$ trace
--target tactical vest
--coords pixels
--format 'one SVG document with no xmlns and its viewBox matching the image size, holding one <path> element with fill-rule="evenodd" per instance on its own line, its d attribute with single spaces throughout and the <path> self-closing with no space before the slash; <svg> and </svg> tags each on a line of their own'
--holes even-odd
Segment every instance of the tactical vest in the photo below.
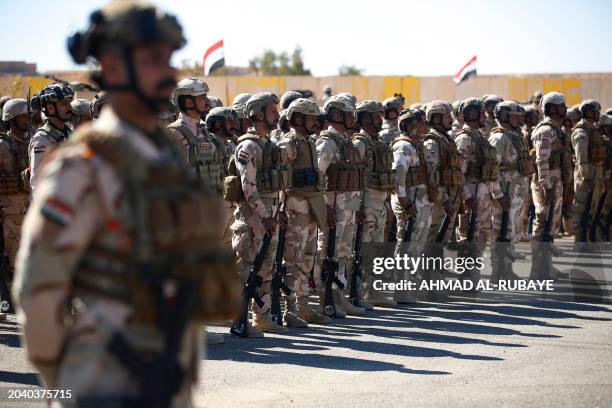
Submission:
<svg viewBox="0 0 612 408">
<path fill-rule="evenodd" d="M 572 132 L 578 129 L 582 129 L 588 134 L 588 159 L 590 164 L 597 165 L 603 164 L 607 159 L 607 148 L 606 143 L 600 130 L 592 126 L 588 126 L 584 120 L 581 120 L 572 130 Z"/>
<path fill-rule="evenodd" d="M 503 162 L 499 164 L 500 171 L 518 171 L 523 176 L 528 177 L 535 173 L 536 170 L 535 165 L 535 160 L 530 154 L 529 150 L 521 136 L 513 132 L 503 128 L 498 127 L 491 130 L 491 134 L 497 133 L 501 133 L 508 137 L 517 153 L 517 158 L 516 162 L 512 163 Z"/>
<path fill-rule="evenodd" d="M 10 171 L 5 171 L 4 169 L 0 169 L 0 195 L 5 195 L 23 193 L 29 193 L 29 179 L 24 181 L 23 172 L 29 168 L 28 143 L 27 139 L 22 142 L 20 142 L 10 135 L 6 134 L 0 134 L 0 138 L 6 142 L 12 155 L 15 168 Z"/>
<path fill-rule="evenodd" d="M 132 147 L 126 138 L 89 129 L 75 136 L 75 143 L 83 143 L 113 167 L 121 179 L 129 210 L 120 220 L 108 219 L 81 258 L 73 278 L 74 295 L 92 294 L 113 299 L 130 305 L 133 313 L 130 317 L 130 322 L 143 325 L 156 325 L 163 314 L 163 303 L 172 300 L 173 288 L 186 285 L 194 291 L 194 302 L 189 310 L 191 318 L 198 321 L 232 317 L 239 299 L 240 285 L 236 280 L 238 275 L 230 272 L 234 263 L 232 254 L 217 245 L 223 226 L 219 199 L 192 173 L 180 158 L 178 146 L 173 147 L 173 158 L 152 162 L 144 160 Z"/>
<path fill-rule="evenodd" d="M 441 161 L 440 166 L 440 172 L 439 176 L 440 184 L 449 189 L 463 188 L 465 180 L 462 171 L 462 167 L 464 160 L 463 156 L 459 153 L 455 144 L 449 141 L 443 136 L 432 130 L 425 138 L 425 140 L 434 140 L 438 145 L 440 150 L 439 153 Z"/>
<path fill-rule="evenodd" d="M 293 145 L 297 153 L 295 159 L 291 162 L 292 181 L 292 185 L 289 191 L 294 193 L 323 192 L 322 181 L 318 171 L 316 147 L 314 141 L 310 138 L 305 139 L 298 137 L 294 130 L 282 136 L 285 139 L 289 139 Z"/>
<path fill-rule="evenodd" d="M 480 182 L 497 181 L 499 170 L 499 165 L 497 162 L 497 157 L 496 148 L 489 143 L 485 138 L 480 135 L 480 132 L 470 132 L 463 128 L 458 134 L 467 134 L 471 139 L 475 145 L 475 152 L 476 160 L 468 163 L 467 169 L 465 175 Z"/>
<path fill-rule="evenodd" d="M 257 189 L 260 194 L 274 193 L 283 190 L 291 189 L 292 185 L 292 173 L 288 166 L 281 163 L 280 158 L 280 149 L 276 144 L 268 140 L 261 146 L 261 137 L 255 133 L 249 132 L 238 138 L 238 145 L 245 140 L 251 140 L 257 143 L 262 149 L 262 155 L 260 160 L 256 160 L 256 183 Z M 225 200 L 232 202 L 240 202 L 244 201 L 244 196 L 240 176 L 236 167 L 236 157 L 234 153 L 230 159 L 228 167 L 228 176 L 224 178 L 223 195 Z"/>
<path fill-rule="evenodd" d="M 395 172 L 392 168 L 393 158 L 393 154 L 391 148 L 386 144 L 378 140 L 373 140 L 371 137 L 358 133 L 353 138 L 364 142 L 366 149 L 364 160 L 367 171 L 367 186 L 372 189 L 386 191 L 391 191 L 394 189 L 396 178 Z"/>
<path fill-rule="evenodd" d="M 607 158 L 606 162 L 605 171 L 612 171 L 612 141 L 609 137 L 605 137 L 605 140 L 607 152 Z"/>
<path fill-rule="evenodd" d="M 364 191 L 367 185 L 367 171 L 361 162 L 358 151 L 351 142 L 328 131 L 323 131 L 320 137 L 327 137 L 335 142 L 340 153 L 340 159 L 336 162 L 331 164 L 326 171 L 325 187 L 326 191 Z"/>
<path fill-rule="evenodd" d="M 559 142 L 552 141 L 549 162 L 549 170 L 558 169 L 561 171 L 561 177 L 564 182 L 570 181 L 573 177 L 573 173 L 569 143 L 564 143 L 565 138 L 564 133 L 560 126 L 547 116 L 546 118 L 539 123 L 532 131 L 532 135 L 535 134 L 538 129 L 543 126 L 549 126 L 554 130 L 555 135 Z"/>
<path fill-rule="evenodd" d="M 187 161 L 195 169 L 197 174 L 206 184 L 210 188 L 219 191 L 222 189 L 223 171 L 222 163 L 215 154 L 213 147 L 213 142 L 206 138 L 198 138 L 183 124 L 175 122 L 167 126 L 170 129 L 175 130 L 180 132 L 187 142 L 188 150 Z"/>
<path fill-rule="evenodd" d="M 417 165 L 408 167 L 406 173 L 406 188 L 416 187 L 417 186 L 426 183 L 428 178 L 426 168 L 424 169 L 422 165 Z M 392 146 L 400 142 L 408 142 L 414 145 L 411 139 L 404 135 L 400 135 L 392 142 Z M 414 149 L 419 149 L 416 145 Z"/>
</svg>

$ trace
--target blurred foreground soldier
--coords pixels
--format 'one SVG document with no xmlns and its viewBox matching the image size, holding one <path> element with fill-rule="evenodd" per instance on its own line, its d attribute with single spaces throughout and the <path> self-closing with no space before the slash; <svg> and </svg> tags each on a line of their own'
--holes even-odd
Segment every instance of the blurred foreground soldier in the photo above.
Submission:
<svg viewBox="0 0 612 408">
<path fill-rule="evenodd" d="M 68 138 L 71 132 L 70 128 L 67 124 L 73 117 L 71 104 L 74 94 L 71 88 L 63 84 L 51 84 L 42 90 L 39 96 L 41 109 L 47 118 L 44 124 L 39 128 L 30 141 L 29 150 L 30 172 L 30 185 L 33 190 L 38 176 L 39 168 L 46 153 L 54 147 Z"/>
<path fill-rule="evenodd" d="M 71 122 L 75 129 L 84 124 L 91 122 L 93 118 L 91 114 L 91 102 L 86 99 L 76 99 L 71 102 L 72 111 L 73 115 Z"/>
<path fill-rule="evenodd" d="M 108 101 L 108 96 L 106 91 L 101 91 L 92 98 L 91 103 L 91 113 L 93 118 L 96 119 L 100 116 L 101 109 L 103 108 Z"/>
<path fill-rule="evenodd" d="M 485 125 L 482 131 L 485 135 L 488 139 L 491 129 L 498 126 L 494 114 L 494 110 L 497 105 L 504 99 L 496 95 L 486 95 L 483 99 L 484 106 L 486 119 L 485 120 Z"/>
<path fill-rule="evenodd" d="M 400 113 L 404 108 L 404 98 L 401 96 L 394 96 L 383 100 L 384 114 L 384 120 L 382 129 L 380 133 L 380 138 L 383 143 L 390 145 L 396 137 L 400 135 L 400 131 L 398 128 L 398 120 Z"/>
<path fill-rule="evenodd" d="M 494 202 L 492 208 L 491 264 L 492 270 L 491 280 L 495 283 L 500 279 L 518 279 L 517 275 L 512 272 L 512 260 L 515 256 L 512 250 L 512 244 L 517 241 L 518 230 L 519 224 L 522 220 L 521 214 L 523 206 L 525 190 L 530 176 L 535 173 L 535 164 L 523 139 L 520 130 L 522 111 L 517 103 L 510 101 L 503 101 L 496 106 L 494 112 L 499 126 L 492 128 L 489 140 L 490 144 L 495 147 L 499 164 L 499 182 L 502 192 L 510 203 L 510 209 L 503 209 L 498 202 Z M 507 217 L 504 225 L 503 218 Z"/>
<path fill-rule="evenodd" d="M 484 104 L 476 98 L 468 98 L 463 102 L 461 112 L 466 123 L 455 140 L 458 150 L 463 156 L 465 160 L 463 166 L 465 181 L 463 192 L 464 207 L 468 212 L 459 215 L 458 242 L 464 245 L 474 246 L 474 252 L 469 255 L 475 257 L 482 257 L 491 229 L 492 199 L 496 200 L 503 211 L 510 211 L 510 202 L 502 191 L 498 182 L 499 168 L 496 150 L 485 137 L 481 130 L 485 125 L 485 115 Z M 478 279 L 478 270 L 473 270 L 471 274 L 464 274 L 465 278 L 469 276 L 474 281 Z M 474 235 L 469 237 L 470 223 L 474 223 L 473 228 Z"/>
<path fill-rule="evenodd" d="M 354 226 L 356 213 L 363 215 L 360 209 L 360 193 L 365 187 L 365 181 L 362 177 L 354 175 L 363 173 L 358 153 L 350 141 L 349 131 L 355 128 L 355 105 L 350 97 L 335 95 L 326 100 L 324 107 L 330 124 L 329 128 L 323 131 L 316 143 L 318 167 L 321 174 L 325 174 L 325 199 L 327 207 L 327 219 L 328 229 L 319 230 L 317 246 L 317 259 L 320 261 L 315 263 L 314 276 L 321 305 L 323 308 L 325 283 L 322 278 L 322 260 L 326 258 L 329 234 L 329 226 L 335 225 L 336 246 L 333 250 L 333 260 L 338 262 L 337 279 L 347 288 L 346 276 L 350 273 L 351 263 L 351 255 L 355 232 Z M 361 315 L 365 314 L 365 309 L 354 306 L 346 300 L 344 290 L 339 288 L 334 282 L 333 288 L 335 311 L 335 318 L 343 318 L 347 314 Z"/>
<path fill-rule="evenodd" d="M 541 108 L 544 114 L 544 118 L 534 129 L 531 137 L 535 151 L 536 172 L 531 183 L 532 195 L 535 208 L 535 216 L 531 243 L 532 249 L 532 258 L 531 279 L 554 279 L 560 276 L 558 271 L 552 267 L 552 251 L 556 251 L 553 245 L 553 233 L 556 229 L 561 218 L 563 190 L 563 168 L 569 161 L 568 153 L 563 146 L 563 137 L 562 122 L 566 112 L 565 97 L 557 92 L 549 92 L 541 98 Z M 552 215 L 548 215 L 552 209 Z"/>
<path fill-rule="evenodd" d="M 353 144 L 357 150 L 362 163 L 367 170 L 367 186 L 363 194 L 361 207 L 365 216 L 363 222 L 362 243 L 381 243 L 385 241 L 385 228 L 387 221 L 388 200 L 395 187 L 395 173 L 392 169 L 393 161 L 393 153 L 389 144 L 381 140 L 378 133 L 382 130 L 384 109 L 383 105 L 373 100 L 366 100 L 356 106 L 356 120 L 362 131 L 353 137 Z M 358 299 L 358 305 L 370 311 L 373 306 L 390 306 L 391 302 L 374 289 L 373 282 L 377 277 L 372 271 L 372 265 L 365 265 L 362 269 L 362 279 L 365 283 L 365 298 Z M 356 293 L 360 294 L 361 290 Z"/>
<path fill-rule="evenodd" d="M 234 195 L 242 197 L 231 201 L 238 202 L 234 215 L 235 220 L 231 227 L 233 235 L 232 246 L 238 257 L 238 263 L 245 281 L 251 271 L 265 234 L 271 238 L 270 243 L 265 253 L 260 270 L 255 271 L 263 281 L 262 285 L 255 290 L 264 303 L 262 307 L 253 302 L 252 306 L 254 324 L 247 329 L 248 337 L 263 337 L 263 332 L 276 333 L 286 333 L 288 328 L 275 324 L 270 318 L 270 296 L 273 264 L 277 243 L 277 216 L 279 205 L 278 193 L 288 187 L 289 179 L 288 172 L 282 163 L 278 147 L 269 140 L 270 131 L 277 126 L 279 118 L 277 107 L 278 99 L 274 94 L 265 92 L 252 95 L 247 102 L 245 110 L 253 125 L 239 140 L 233 159 L 230 163 L 229 175 L 239 177 L 241 193 Z"/>
<path fill-rule="evenodd" d="M 185 78 L 179 82 L 172 94 L 172 102 L 180 111 L 178 119 L 168 127 L 182 148 L 184 156 L 188 162 L 194 169 L 200 179 L 211 189 L 220 193 L 222 189 L 223 168 L 217 148 L 206 131 L 199 122 L 205 119 L 210 107 L 207 95 L 209 89 L 207 84 L 196 78 Z"/>
<path fill-rule="evenodd" d="M 330 323 L 330 318 L 314 310 L 308 305 L 309 283 L 309 274 L 314 265 L 317 240 L 317 227 L 321 230 L 327 230 L 326 210 L 323 194 L 322 178 L 317 166 L 317 157 L 315 143 L 310 137 L 315 129 L 319 108 L 315 103 L 303 98 L 298 98 L 289 105 L 287 115 L 291 130 L 279 141 L 279 147 L 286 152 L 291 165 L 293 184 L 285 193 L 285 210 L 288 220 L 284 253 L 284 263 L 286 270 L 286 284 L 294 292 L 285 298 L 287 307 L 284 320 L 288 327 L 308 327 L 308 323 L 325 324 Z"/>
<path fill-rule="evenodd" d="M 332 87 L 329 85 L 324 85 L 323 89 L 322 90 L 321 103 L 324 103 L 328 98 L 332 96 Z"/>
<path fill-rule="evenodd" d="M 574 183 L 575 191 L 572 209 L 572 226 L 575 233 L 574 242 L 574 249 L 583 251 L 588 250 L 588 240 L 590 225 L 591 213 L 594 213 L 604 188 L 605 169 L 607 160 L 607 145 L 602 133 L 597 126 L 600 116 L 601 105 L 593 100 L 585 100 L 579 105 L 582 118 L 573 129 L 571 137 L 576 163 L 574 171 Z M 606 184 L 609 186 L 609 176 Z"/>
<path fill-rule="evenodd" d="M 4 245 L 2 249 L 9 258 L 9 269 L 13 271 L 20 240 L 22 223 L 29 201 L 29 180 L 24 176 L 29 164 L 28 159 L 28 150 L 29 136 L 27 132 L 28 118 L 28 102 L 24 99 L 11 99 L 4 105 L 2 113 L 2 120 L 9 132 L 0 135 L 0 222 L 2 226 Z"/>
<path fill-rule="evenodd" d="M 182 31 L 176 19 L 144 3 L 117 1 L 92 14 L 88 29 L 69 38 L 68 47 L 76 63 L 84 63 L 90 56 L 99 61 L 101 70 L 95 74 L 96 82 L 108 90 L 109 105 L 93 125 L 82 127 L 65 147 L 55 150 L 42 170 L 37 193 L 25 220 L 14 288 L 29 358 L 39 371 L 46 387 L 72 390 L 78 406 L 97 407 L 134 406 L 192 407 L 191 393 L 199 372 L 201 322 L 205 319 L 228 319 L 235 312 L 240 287 L 216 239 L 222 226 L 218 225 L 219 202 L 208 194 L 184 160 L 172 137 L 158 124 L 157 115 L 165 107 L 175 85 L 175 71 L 170 64 L 172 52 L 183 45 Z"/>
</svg>

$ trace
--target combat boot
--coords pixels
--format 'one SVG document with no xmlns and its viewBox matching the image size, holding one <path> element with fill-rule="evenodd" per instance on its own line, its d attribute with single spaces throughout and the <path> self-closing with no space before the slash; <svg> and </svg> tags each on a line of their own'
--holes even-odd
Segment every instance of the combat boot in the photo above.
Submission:
<svg viewBox="0 0 612 408">
<path fill-rule="evenodd" d="M 296 299 L 297 298 L 293 295 L 285 297 L 286 305 L 286 311 L 284 315 L 283 320 L 288 327 L 303 328 L 307 328 L 309 323 L 297 315 Z"/>
<path fill-rule="evenodd" d="M 347 301 L 343 290 L 339 289 L 333 289 L 334 298 L 334 302 L 336 306 L 336 310 L 338 308 L 338 304 L 348 315 L 359 316 L 365 316 L 365 308 L 357 307 Z"/>
<path fill-rule="evenodd" d="M 316 312 L 322 315 L 325 315 L 324 311 L 325 309 L 325 298 L 324 294 L 325 290 L 324 284 L 321 290 L 317 289 L 317 292 L 320 293 L 319 298 L 319 304 L 317 308 Z M 334 290 L 332 288 L 332 296 L 334 300 L 335 314 L 334 318 L 346 318 L 347 313 L 345 311 L 335 300 Z"/>
<path fill-rule="evenodd" d="M 317 313 L 314 309 L 310 307 L 307 296 L 299 296 L 297 299 L 297 308 L 296 314 L 299 318 L 308 323 L 317 324 L 329 324 L 331 321 L 331 319 L 323 314 Z"/>
<path fill-rule="evenodd" d="M 255 313 L 254 324 L 255 327 L 263 332 L 277 334 L 281 334 L 286 333 L 290 330 L 286 327 L 278 325 L 272 321 L 269 312 L 266 313 L 256 314 Z"/>
<path fill-rule="evenodd" d="M 380 292 L 375 290 L 372 286 L 369 286 L 366 292 L 366 298 L 369 304 L 380 307 L 393 307 L 397 306 L 397 303 L 391 299 L 387 298 L 384 294 Z"/>
<path fill-rule="evenodd" d="M 365 298 L 360 298 L 362 299 L 358 299 L 358 307 L 365 309 L 366 311 L 370 311 L 374 309 L 374 306 L 368 302 Z"/>
<path fill-rule="evenodd" d="M 263 332 L 258 329 L 250 323 L 247 323 L 247 336 L 245 337 L 252 338 L 263 338 L 264 336 Z M 236 335 L 234 335 L 236 334 L 229 332 L 233 335 L 237 337 L 241 337 Z"/>
</svg>

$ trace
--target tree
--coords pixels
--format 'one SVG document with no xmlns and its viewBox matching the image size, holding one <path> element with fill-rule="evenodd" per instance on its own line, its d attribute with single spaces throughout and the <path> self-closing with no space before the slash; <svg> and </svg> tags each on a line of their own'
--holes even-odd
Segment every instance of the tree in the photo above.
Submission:
<svg viewBox="0 0 612 408">
<path fill-rule="evenodd" d="M 364 70 L 352 65 L 343 65 L 338 68 L 339 74 L 341 76 L 359 76 L 363 74 Z"/>
<path fill-rule="evenodd" d="M 301 47 L 297 45 L 290 58 L 287 52 L 283 52 L 278 54 L 271 50 L 267 49 L 260 55 L 255 57 L 249 61 L 249 67 L 258 74 L 265 75 L 311 75 L 310 70 L 305 69 L 303 60 Z"/>
</svg>

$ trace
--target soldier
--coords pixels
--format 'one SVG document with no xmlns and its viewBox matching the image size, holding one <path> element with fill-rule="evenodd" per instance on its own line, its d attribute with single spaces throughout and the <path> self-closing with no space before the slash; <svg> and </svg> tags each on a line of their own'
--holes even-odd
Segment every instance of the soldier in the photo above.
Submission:
<svg viewBox="0 0 612 408">
<path fill-rule="evenodd" d="M 218 164 L 220 162 L 222 166 L 221 170 L 223 179 L 227 174 L 227 170 L 230 158 L 236 149 L 236 145 L 234 138 L 240 131 L 238 123 L 238 117 L 236 113 L 232 108 L 222 107 L 217 107 L 210 110 L 206 116 L 205 124 L 209 137 L 215 146 Z"/>
<path fill-rule="evenodd" d="M 288 109 L 289 105 L 295 100 L 303 97 L 301 93 L 294 91 L 287 91 L 281 96 L 280 101 L 280 106 L 282 110 L 284 110 Z"/>
<path fill-rule="evenodd" d="M 383 125 L 383 116 L 385 109 L 381 103 L 371 100 L 366 100 L 356 106 L 356 120 L 362 131 L 353 137 L 353 144 L 357 150 L 362 164 L 366 167 L 368 180 L 366 189 L 362 198 L 362 207 L 365 217 L 362 235 L 362 243 L 381 243 L 385 241 L 385 228 L 387 220 L 388 199 L 395 186 L 395 175 L 392 169 L 393 159 L 393 154 L 389 144 L 383 141 L 379 135 Z M 373 306 L 389 307 L 395 305 L 380 293 L 374 289 L 372 282 L 376 279 L 369 264 L 363 270 L 366 290 L 365 299 L 359 299 L 359 305 L 367 310 L 371 310 Z"/>
<path fill-rule="evenodd" d="M 350 141 L 348 132 L 355 127 L 355 106 L 351 98 L 335 95 L 326 100 L 324 108 L 331 126 L 321 133 L 316 143 L 318 166 L 320 172 L 326 176 L 326 192 L 324 196 L 327 207 L 327 224 L 336 226 L 336 244 L 335 259 L 338 263 L 338 279 L 346 286 L 346 276 L 350 274 L 351 262 L 350 258 L 355 231 L 354 227 L 355 217 L 359 217 L 358 222 L 362 222 L 363 214 L 360 210 L 360 193 L 365 187 L 361 178 L 356 179 L 348 176 L 361 169 L 358 153 Z M 354 306 L 345 299 L 344 291 L 334 285 L 334 300 L 337 318 L 345 317 L 347 313 L 354 315 L 365 315 L 365 309 Z M 317 259 L 321 260 L 325 259 L 328 240 L 328 229 L 320 229 L 318 234 L 317 251 Z M 324 284 L 322 280 L 321 261 L 315 263 L 314 276 L 321 305 L 324 305 Z"/>
<path fill-rule="evenodd" d="M 584 213 L 591 214 L 596 207 L 600 196 L 603 192 L 603 182 L 606 171 L 605 166 L 607 159 L 607 147 L 601 131 L 596 127 L 600 117 L 601 104 L 592 100 L 585 100 L 579 105 L 582 118 L 574 127 L 571 136 L 572 143 L 576 160 L 576 165 L 574 171 L 574 183 L 575 191 L 572 209 L 572 226 L 575 233 L 574 242 L 574 250 L 587 251 L 588 247 L 588 226 L 581 225 L 581 219 Z M 591 194 L 591 208 L 586 208 L 587 198 Z"/>
<path fill-rule="evenodd" d="M 251 94 L 245 93 L 241 93 L 237 95 L 236 95 L 233 100 L 232 105 L 243 104 L 243 105 L 246 104 L 246 103 L 251 96 Z"/>
<path fill-rule="evenodd" d="M 464 122 L 463 118 L 460 113 L 460 108 L 463 101 L 461 100 L 457 100 L 452 103 L 452 111 L 453 123 L 451 131 L 451 137 L 453 140 L 456 136 L 459 130 L 463 128 Z"/>
<path fill-rule="evenodd" d="M 290 129 L 290 125 L 287 118 L 287 110 L 285 109 L 280 112 L 278 125 L 276 129 L 273 129 L 270 135 L 270 140 L 275 143 L 278 143 L 284 134 L 288 133 Z"/>
<path fill-rule="evenodd" d="M 438 186 L 437 200 L 432 200 L 432 209 L 431 222 L 427 238 L 427 243 L 434 243 L 436 236 L 445 216 L 453 220 L 463 198 L 463 172 L 462 168 L 463 158 L 457 150 L 455 143 L 448 135 L 448 131 L 452 129 L 453 120 L 451 115 L 452 107 L 448 102 L 438 100 L 428 103 L 426 111 L 426 119 L 430 127 L 429 131 L 423 143 L 425 151 L 425 158 L 431 168 L 434 179 L 434 184 Z M 448 229 L 445 235 L 450 232 Z"/>
<path fill-rule="evenodd" d="M 220 159 L 221 155 L 205 129 L 200 124 L 205 118 L 210 109 L 209 100 L 207 96 L 209 89 L 207 84 L 196 78 L 185 78 L 178 83 L 172 95 L 172 102 L 180 111 L 178 119 L 167 127 L 169 129 L 182 148 L 184 156 L 189 163 L 195 170 L 198 176 L 207 186 L 220 194 L 222 189 L 223 171 L 223 165 Z"/>
<path fill-rule="evenodd" d="M 612 112 L 608 114 L 600 114 L 599 128 L 605 137 L 605 139 L 607 146 L 607 159 L 605 165 L 604 178 L 603 182 L 607 195 L 605 205 L 605 219 L 603 215 L 602 216 L 603 221 L 601 230 L 603 240 L 607 237 L 607 241 L 610 242 L 610 230 L 612 222 Z"/>
<path fill-rule="evenodd" d="M 246 134 L 238 138 L 238 144 L 230 167 L 235 166 L 236 173 L 239 177 L 244 198 L 237 204 L 231 229 L 233 233 L 232 246 L 238 257 L 238 263 L 244 274 L 248 275 L 265 234 L 272 237 L 261 268 L 258 272 L 264 283 L 256 290 L 265 303 L 261 308 L 253 301 L 254 325 L 248 328 L 248 337 L 263 337 L 263 332 L 276 333 L 284 333 L 288 331 L 286 327 L 275 324 L 270 318 L 270 289 L 274 256 L 277 244 L 277 212 L 279 204 L 278 192 L 288 187 L 283 182 L 289 178 L 278 159 L 280 154 L 277 146 L 269 140 L 269 133 L 278 125 L 279 115 L 277 108 L 278 98 L 273 94 L 264 92 L 252 95 L 247 102 L 245 112 L 253 125 Z"/>
<path fill-rule="evenodd" d="M 498 238 L 501 232 L 502 215 L 504 211 L 498 202 L 494 202 L 492 208 L 491 264 L 492 268 L 491 281 L 496 282 L 500 279 L 518 279 L 517 275 L 512 272 L 512 264 L 510 258 L 517 259 L 516 254 L 512 250 L 512 243 L 517 242 L 519 224 L 522 220 L 522 211 L 526 186 L 531 175 L 535 173 L 535 164 L 529 154 L 529 150 L 519 132 L 523 114 L 519 105 L 511 101 L 503 101 L 496 105 L 494 113 L 499 126 L 492 128 L 489 143 L 496 148 L 499 167 L 499 175 L 498 179 L 503 193 L 510 203 L 506 236 L 502 237 L 507 243 L 497 243 Z M 503 270 L 499 270 L 500 261 L 507 263 Z M 509 256 L 499 258 L 504 253 Z M 503 245 L 507 248 L 499 248 L 498 245 Z"/>
<path fill-rule="evenodd" d="M 236 103 L 231 106 L 231 108 L 235 113 L 238 120 L 236 128 L 237 130 L 237 135 L 242 135 L 246 133 L 248 129 L 251 125 L 249 118 L 246 117 L 245 108 L 245 103 Z M 234 136 L 232 139 L 236 139 Z"/>
<path fill-rule="evenodd" d="M 429 169 L 430 165 L 427 161 L 423 140 L 424 135 L 418 131 L 419 123 L 425 119 L 423 111 L 407 109 L 400 116 L 398 126 L 402 133 L 392 142 L 393 154 L 393 167 L 396 172 L 396 182 L 395 193 L 391 197 L 392 208 L 397 220 L 397 249 L 407 246 L 410 256 L 419 256 L 424 249 L 431 222 L 432 205 L 437 199 L 438 189 L 432 183 L 433 172 Z M 393 299 L 399 303 L 416 303 L 416 292 L 398 291 Z M 405 242 L 405 233 L 411 218 L 413 221 L 413 228 L 410 242 Z"/>
<path fill-rule="evenodd" d="M 461 113 L 466 123 L 455 140 L 459 152 L 464 158 L 462 170 L 465 177 L 465 183 L 463 191 L 464 208 L 476 212 L 474 241 L 476 245 L 475 257 L 482 257 L 491 230 L 492 199 L 496 200 L 503 211 L 510 211 L 510 204 L 508 199 L 501 190 L 498 180 L 499 167 L 496 150 L 487 140 L 481 130 L 485 125 L 485 115 L 484 104 L 476 98 L 468 98 L 462 104 Z M 469 213 L 459 214 L 458 242 L 462 243 L 468 241 Z M 472 275 L 472 279 L 476 279 L 476 275 Z"/>
<path fill-rule="evenodd" d="M 562 221 L 559 225 L 559 231 L 562 227 L 565 235 L 573 235 L 572 218 L 572 210 L 574 198 L 574 181 L 573 172 L 568 174 L 567 180 L 564 180 L 563 187 Z M 571 137 L 573 129 L 581 119 L 581 115 L 579 107 L 576 105 L 566 111 L 566 115 L 563 121 L 563 130 L 564 134 L 563 139 L 563 146 L 570 154 L 570 160 L 572 164 L 572 167 L 574 167 L 575 160 Z"/>
<path fill-rule="evenodd" d="M 38 176 L 39 167 L 46 152 L 67 139 L 71 133 L 71 129 L 67 124 L 72 118 L 72 109 L 71 104 L 74 94 L 71 88 L 63 84 L 51 84 L 42 90 L 39 96 L 41 109 L 47 119 L 30 140 L 29 149 L 30 175 L 30 185 L 33 190 Z"/>
<path fill-rule="evenodd" d="M 482 131 L 484 132 L 486 138 L 488 138 L 491 130 L 498 125 L 495 119 L 494 112 L 495 106 L 504 100 L 501 97 L 496 95 L 485 95 L 482 101 L 484 105 L 485 113 L 486 117 L 485 121 L 485 125 Z"/>
<path fill-rule="evenodd" d="M 108 101 L 107 91 L 101 91 L 92 98 L 91 103 L 91 114 L 94 119 L 98 118 L 102 109 Z"/>
<path fill-rule="evenodd" d="M 321 107 L 319 107 L 319 114 L 317 117 L 314 134 L 310 136 L 316 141 L 317 140 L 321 132 L 329 127 L 329 121 L 327 120 L 327 116 L 325 110 Z"/>
<path fill-rule="evenodd" d="M 95 57 L 101 68 L 95 79 L 109 91 L 109 103 L 93 126 L 81 127 L 67 145 L 54 151 L 40 173 L 39 187 L 25 220 L 14 288 L 28 356 L 40 373 L 45 387 L 71 390 L 78 406 L 148 406 L 193 407 L 191 394 L 199 373 L 201 321 L 208 318 L 229 319 L 236 310 L 240 289 L 234 275 L 226 271 L 232 267 L 215 239 L 221 228 L 217 221 L 218 202 L 206 192 L 182 157 L 171 136 L 158 123 L 157 114 L 164 109 L 175 85 L 175 69 L 170 65 L 171 53 L 185 43 L 178 20 L 142 2 L 117 1 L 92 14 L 89 28 L 69 38 L 70 53 L 78 64 Z"/>
<path fill-rule="evenodd" d="M 292 293 L 289 297 L 285 297 L 287 307 L 284 320 L 288 327 L 308 327 L 308 323 L 325 324 L 330 322 L 329 317 L 319 313 L 308 305 L 309 284 L 309 275 L 314 265 L 317 239 L 317 227 L 321 230 L 327 230 L 325 203 L 323 197 L 322 175 L 318 171 L 315 141 L 309 136 L 315 131 L 316 119 L 319 113 L 319 108 L 315 103 L 303 98 L 298 98 L 289 105 L 287 115 L 291 129 L 278 143 L 280 149 L 286 153 L 291 165 L 293 184 L 284 194 L 285 210 L 288 221 L 284 253 L 284 263 L 287 273 L 286 282 Z"/>
<path fill-rule="evenodd" d="M 523 106 L 525 112 L 524 115 L 524 123 L 522 127 L 521 132 L 525 146 L 527 146 L 531 157 L 535 161 L 535 151 L 531 137 L 532 131 L 539 121 L 539 110 L 531 104 Z M 530 212 L 532 216 L 535 214 L 532 208 L 533 204 L 531 185 L 531 179 L 536 176 L 532 175 L 529 179 L 524 194 L 525 198 L 522 213 L 522 220 L 520 232 L 520 241 L 528 241 L 532 238 L 528 230 L 528 226 L 530 222 Z"/>
<path fill-rule="evenodd" d="M 543 243 L 547 241 L 546 233 L 553 233 L 556 229 L 561 218 L 563 189 L 563 165 L 568 162 L 568 156 L 563 147 L 563 132 L 561 128 L 562 121 L 566 113 L 565 97 L 557 92 L 549 92 L 541 98 L 540 106 L 544 113 L 544 118 L 534 129 L 531 137 L 535 152 L 536 173 L 532 178 L 531 187 L 533 200 L 535 208 L 535 215 L 531 245 L 532 249 L 532 265 L 530 278 L 535 279 L 542 277 L 552 280 L 563 275 L 552 267 L 552 254 L 556 249 L 551 242 Z M 546 220 L 551 205 L 553 210 L 551 230 L 545 232 Z"/>
<path fill-rule="evenodd" d="M 404 98 L 396 94 L 392 97 L 388 98 L 383 101 L 384 110 L 384 118 L 383 127 L 380 133 L 380 137 L 383 142 L 390 145 L 397 136 L 401 133 L 398 128 L 398 120 L 400 113 L 404 108 Z"/>
<path fill-rule="evenodd" d="M 219 98 L 215 96 L 210 96 L 208 97 L 209 103 L 209 109 L 212 109 L 218 107 L 222 107 L 224 106 L 222 100 Z"/>
<path fill-rule="evenodd" d="M 325 103 L 325 102 L 328 98 L 332 96 L 332 87 L 329 85 L 324 85 L 322 92 L 321 101 L 321 103 Z"/>
<path fill-rule="evenodd" d="M 73 115 L 71 122 L 74 129 L 75 129 L 84 124 L 91 122 L 93 118 L 91 114 L 91 102 L 86 99 L 76 99 L 71 102 L 72 111 Z"/>
<path fill-rule="evenodd" d="M 20 240 L 22 222 L 29 203 L 29 180 L 23 177 L 24 173 L 28 167 L 28 151 L 29 135 L 27 130 L 28 122 L 28 102 L 24 99 L 11 99 L 4 106 L 2 112 L 2 120 L 8 130 L 7 134 L 0 134 L 0 216 L 4 241 L 4 251 L 9 258 L 10 270 L 13 271 Z"/>
<path fill-rule="evenodd" d="M 7 95 L 0 97 L 0 118 L 2 117 L 3 113 L 3 108 L 7 101 L 8 102 L 11 98 L 11 97 Z M 0 120 L 0 133 L 8 132 L 8 128 L 6 128 L 5 123 Z"/>
</svg>

